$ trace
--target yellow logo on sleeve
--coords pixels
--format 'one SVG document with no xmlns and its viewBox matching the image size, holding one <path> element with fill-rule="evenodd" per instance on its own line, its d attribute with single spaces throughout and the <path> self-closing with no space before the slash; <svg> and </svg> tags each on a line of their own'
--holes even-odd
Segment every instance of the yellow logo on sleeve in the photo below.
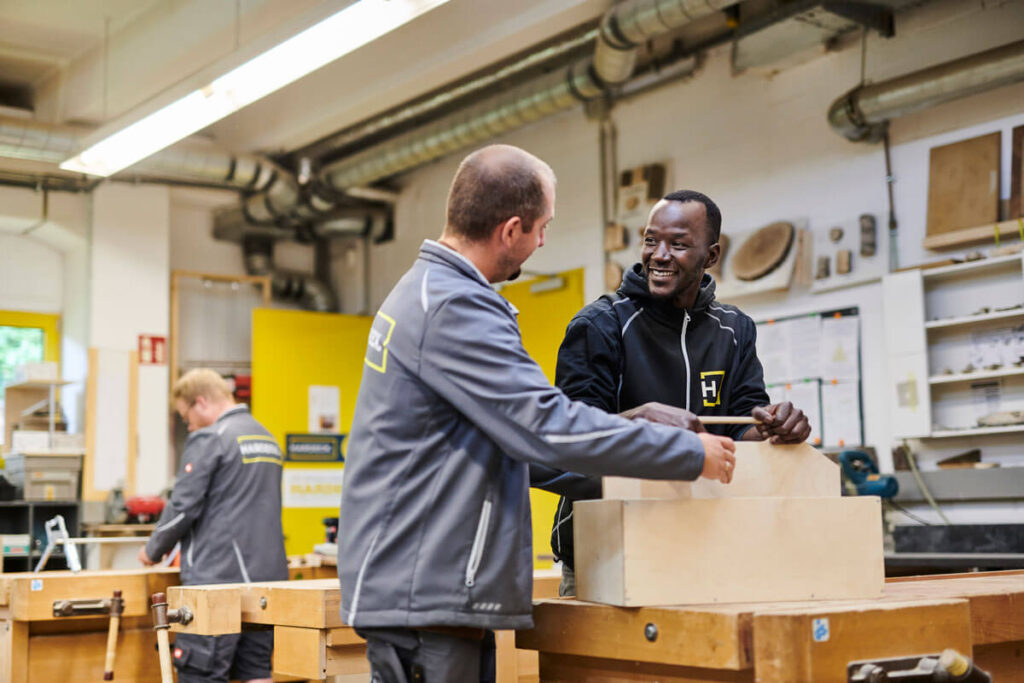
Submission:
<svg viewBox="0 0 1024 683">
<path fill-rule="evenodd" d="M 388 353 L 387 347 L 395 327 L 395 320 L 383 312 L 378 312 L 369 333 L 365 363 L 371 368 L 381 373 L 385 373 Z"/>
</svg>

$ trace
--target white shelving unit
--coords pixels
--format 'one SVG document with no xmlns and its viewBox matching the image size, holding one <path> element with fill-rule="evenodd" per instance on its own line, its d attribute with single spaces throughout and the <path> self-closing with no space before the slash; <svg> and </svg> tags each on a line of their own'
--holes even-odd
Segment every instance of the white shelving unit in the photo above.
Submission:
<svg viewBox="0 0 1024 683">
<path fill-rule="evenodd" d="M 1024 323 L 1024 283 L 1024 255 L 1014 254 L 930 269 L 893 273 L 883 278 L 884 316 L 894 433 L 897 438 L 942 439 L 1024 433 L 1024 424 L 1001 427 L 977 427 L 977 420 L 984 411 L 1024 410 L 1024 366 L 1015 365 L 1020 359 L 1009 357 L 1014 344 L 995 344 Z M 980 383 L 998 382 L 985 399 Z"/>
</svg>

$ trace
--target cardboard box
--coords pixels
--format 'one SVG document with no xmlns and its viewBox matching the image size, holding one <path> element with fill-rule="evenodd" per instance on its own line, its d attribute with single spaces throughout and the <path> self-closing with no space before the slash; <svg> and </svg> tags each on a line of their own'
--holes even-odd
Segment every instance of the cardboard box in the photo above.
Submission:
<svg viewBox="0 0 1024 683">
<path fill-rule="evenodd" d="M 574 507 L 575 555 L 578 600 L 622 606 L 641 606 L 827 599 L 867 599 L 883 595 L 884 571 L 880 499 L 872 497 L 765 498 L 609 500 L 577 502 Z"/>
</svg>

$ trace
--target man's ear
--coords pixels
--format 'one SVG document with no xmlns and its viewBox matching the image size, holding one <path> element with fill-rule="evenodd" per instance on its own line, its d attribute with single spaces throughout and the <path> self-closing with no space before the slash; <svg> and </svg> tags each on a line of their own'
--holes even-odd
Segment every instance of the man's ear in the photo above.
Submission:
<svg viewBox="0 0 1024 683">
<path fill-rule="evenodd" d="M 522 229 L 522 222 L 520 216 L 513 216 L 498 226 L 498 232 L 502 246 L 507 248 L 514 245 Z"/>
<path fill-rule="evenodd" d="M 721 255 L 721 245 L 717 242 L 709 247 L 708 255 L 703 266 L 705 270 L 711 269 L 714 265 L 718 263 Z"/>
</svg>

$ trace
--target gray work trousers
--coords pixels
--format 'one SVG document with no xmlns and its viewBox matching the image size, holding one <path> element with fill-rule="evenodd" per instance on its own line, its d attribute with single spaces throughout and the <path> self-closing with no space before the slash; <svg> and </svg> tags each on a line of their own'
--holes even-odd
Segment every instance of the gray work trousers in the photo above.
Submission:
<svg viewBox="0 0 1024 683">
<path fill-rule="evenodd" d="M 575 571 L 563 563 L 561 568 L 562 576 L 558 590 L 559 597 L 575 597 L 576 593 Z"/>
<path fill-rule="evenodd" d="M 367 640 L 366 655 L 371 667 L 371 683 L 474 683 L 494 683 L 496 675 L 495 641 L 493 631 L 482 631 L 483 638 L 464 638 L 442 632 L 397 628 L 383 629 L 357 629 L 357 633 Z"/>
</svg>

